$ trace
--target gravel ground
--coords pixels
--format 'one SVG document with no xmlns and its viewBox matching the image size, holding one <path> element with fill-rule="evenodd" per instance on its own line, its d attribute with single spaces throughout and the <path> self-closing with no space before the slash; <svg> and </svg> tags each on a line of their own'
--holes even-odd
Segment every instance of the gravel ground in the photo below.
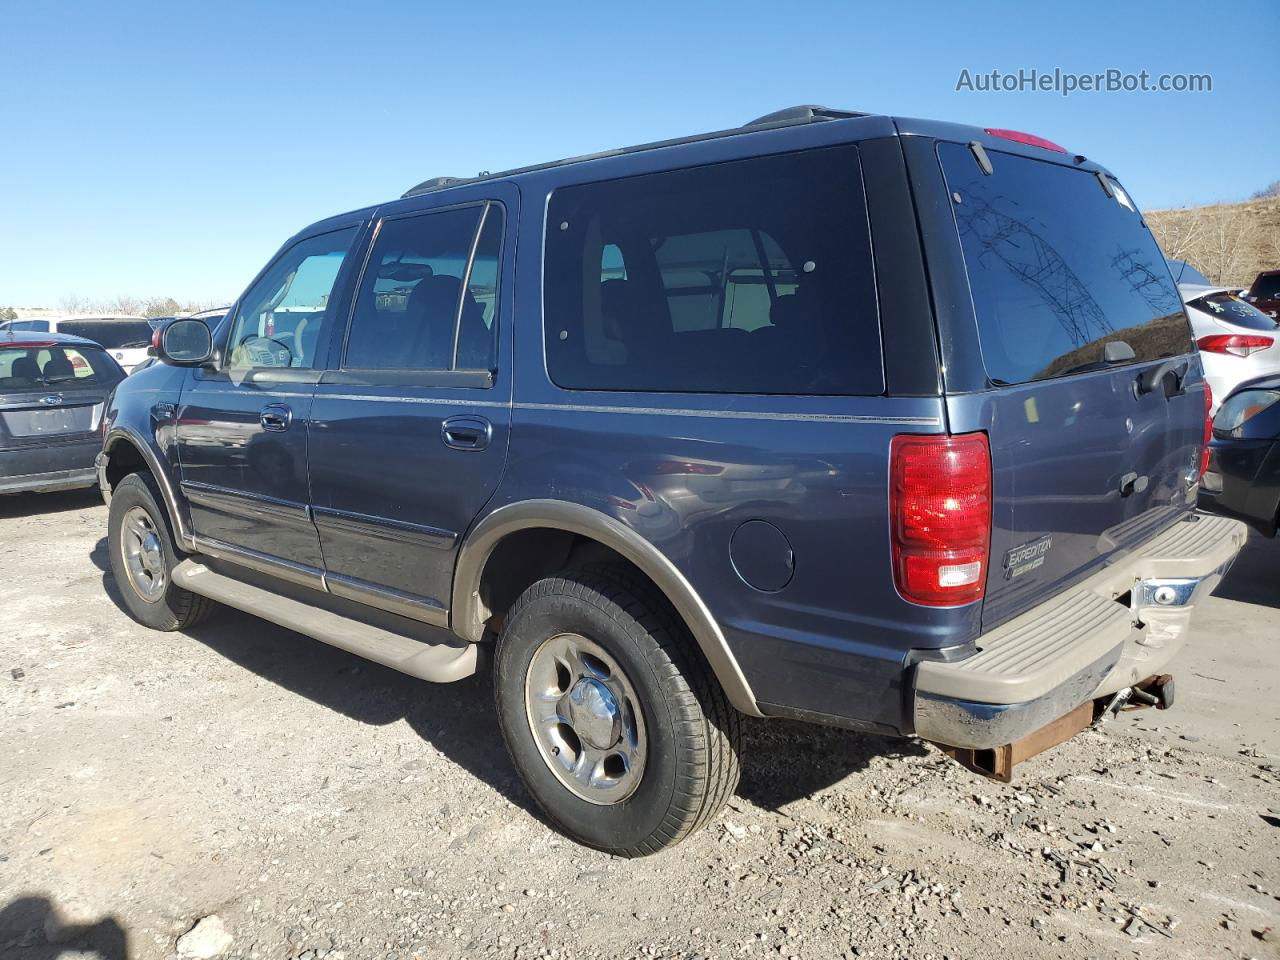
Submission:
<svg viewBox="0 0 1280 960">
<path fill-rule="evenodd" d="M 231 610 L 188 635 L 149 633 L 118 610 L 104 550 L 105 510 L 94 493 L 0 499 L 0 957 L 18 960 L 219 956 L 246 958 L 807 958 L 1231 958 L 1280 956 L 1272 930 L 1280 930 L 1280 629 L 1280 544 L 1253 540 L 1217 596 L 1198 611 L 1194 645 L 1176 666 L 1180 702 L 1172 712 L 1128 714 L 1021 766 L 1013 786 L 976 779 L 928 746 L 776 721 L 750 725 L 742 788 L 716 823 L 672 852 L 640 861 L 622 861 L 574 845 L 546 828 L 508 765 L 495 724 L 486 677 L 447 686 L 426 685 Z"/>
</svg>

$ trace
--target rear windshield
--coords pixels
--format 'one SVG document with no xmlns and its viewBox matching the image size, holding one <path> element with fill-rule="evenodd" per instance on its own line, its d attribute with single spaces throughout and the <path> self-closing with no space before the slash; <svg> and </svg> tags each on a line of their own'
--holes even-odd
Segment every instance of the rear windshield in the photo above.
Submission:
<svg viewBox="0 0 1280 960">
<path fill-rule="evenodd" d="M 146 320 L 91 320 L 59 322 L 58 332 L 89 339 L 109 349 L 123 349 L 145 347 L 151 343 L 152 327 Z"/>
<path fill-rule="evenodd" d="M 55 387 L 60 390 L 110 386 L 123 379 L 123 370 L 100 350 L 85 346 L 0 347 L 0 391 L 14 391 Z"/>
<path fill-rule="evenodd" d="M 1184 354 L 1192 351 L 1190 328 L 1164 256 L 1127 196 L 1113 180 L 1111 197 L 1093 173 L 990 150 L 993 175 L 984 175 L 968 146 L 944 143 L 937 148 L 953 199 L 953 208 L 965 258 L 986 370 L 994 382 L 1024 383 L 1103 367 L 1104 344 L 1121 339 L 1134 350 L 1135 363 Z"/>
<path fill-rule="evenodd" d="M 1277 330 L 1277 321 L 1235 296 L 1227 293 L 1216 293 L 1189 301 L 1188 306 L 1196 308 L 1212 316 L 1217 320 L 1253 330 L 1273 331 Z"/>
<path fill-rule="evenodd" d="M 856 147 L 839 147 L 724 163 L 557 189 L 549 204 L 545 262 L 545 329 L 548 372 L 558 386 L 577 389 L 762 394 L 877 394 L 883 391 L 882 357 L 866 214 Z"/>
<path fill-rule="evenodd" d="M 1259 276 L 1255 281 L 1250 290 L 1250 294 L 1257 298 L 1267 300 L 1280 299 L 1280 273 L 1275 275 Z"/>
</svg>

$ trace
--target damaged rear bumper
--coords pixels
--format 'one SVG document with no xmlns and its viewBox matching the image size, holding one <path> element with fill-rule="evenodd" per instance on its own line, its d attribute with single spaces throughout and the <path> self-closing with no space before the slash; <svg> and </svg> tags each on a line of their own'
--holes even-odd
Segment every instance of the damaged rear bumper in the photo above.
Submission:
<svg viewBox="0 0 1280 960">
<path fill-rule="evenodd" d="M 912 711 L 915 735 L 938 744 L 970 750 L 989 750 L 1015 744 L 1038 733 L 1042 749 L 1052 745 L 1046 727 L 1062 732 L 1074 724 L 1055 723 L 1063 718 L 1084 716 L 1079 707 L 1160 674 L 1181 649 L 1194 605 L 1212 593 L 1235 559 L 1248 536 L 1245 525 L 1229 518 L 1196 515 L 1171 527 L 1123 559 L 977 640 L 975 655 L 954 662 L 924 661 L 915 667 Z"/>
</svg>

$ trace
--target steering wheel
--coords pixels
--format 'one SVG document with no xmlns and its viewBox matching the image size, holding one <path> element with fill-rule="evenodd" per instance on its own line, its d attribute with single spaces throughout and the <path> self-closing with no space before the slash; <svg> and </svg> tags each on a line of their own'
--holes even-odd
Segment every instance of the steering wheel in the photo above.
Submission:
<svg viewBox="0 0 1280 960">
<path fill-rule="evenodd" d="M 269 366 L 274 367 L 290 367 L 293 353 L 285 343 L 273 337 L 264 337 L 254 334 L 250 334 L 241 339 L 237 347 L 238 352 L 248 353 L 252 350 L 264 351 L 269 354 L 272 361 Z M 250 366 L 268 366 L 268 365 L 254 362 L 246 365 Z M 259 344 L 272 344 L 276 348 L 258 346 Z M 251 348 L 245 348 L 251 340 L 255 345 Z"/>
</svg>

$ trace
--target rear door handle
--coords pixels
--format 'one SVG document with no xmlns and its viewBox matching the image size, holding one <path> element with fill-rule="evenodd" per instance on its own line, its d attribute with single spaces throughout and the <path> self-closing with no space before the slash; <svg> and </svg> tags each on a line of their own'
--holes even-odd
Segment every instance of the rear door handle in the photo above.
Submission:
<svg viewBox="0 0 1280 960">
<path fill-rule="evenodd" d="M 467 451 L 478 451 L 487 448 L 492 436 L 492 425 L 487 419 L 477 416 L 457 416 L 444 420 L 441 427 L 441 437 L 445 445 L 455 449 Z"/>
<path fill-rule="evenodd" d="M 287 430 L 291 423 L 292 417 L 292 410 L 285 404 L 270 404 L 263 408 L 260 414 L 260 424 L 264 430 L 275 432 Z"/>
</svg>

